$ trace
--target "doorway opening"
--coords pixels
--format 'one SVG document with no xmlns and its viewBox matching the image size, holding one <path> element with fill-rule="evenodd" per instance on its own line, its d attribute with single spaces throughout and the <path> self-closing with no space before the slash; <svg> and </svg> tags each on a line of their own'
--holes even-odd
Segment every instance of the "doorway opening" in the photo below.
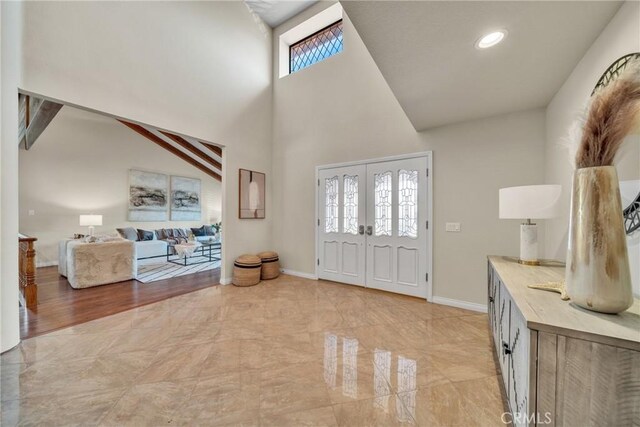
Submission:
<svg viewBox="0 0 640 427">
<path fill-rule="evenodd" d="M 31 93 L 20 93 L 19 171 L 20 283 L 22 297 L 20 302 L 21 338 L 27 338 L 219 284 L 223 259 L 222 218 L 224 163 L 224 147 L 198 138 Z"/>
</svg>

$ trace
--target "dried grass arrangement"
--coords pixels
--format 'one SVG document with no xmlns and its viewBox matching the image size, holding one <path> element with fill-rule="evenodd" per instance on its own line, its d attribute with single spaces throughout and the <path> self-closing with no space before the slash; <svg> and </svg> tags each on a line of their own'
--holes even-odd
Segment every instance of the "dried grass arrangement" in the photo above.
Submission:
<svg viewBox="0 0 640 427">
<path fill-rule="evenodd" d="M 624 138 L 640 125 L 640 60 L 636 59 L 627 64 L 624 72 L 615 80 L 605 87 L 598 90 L 593 96 L 586 121 L 584 125 L 583 133 L 576 157 L 576 165 L 577 169 L 601 166 L 612 166 L 615 156 L 623 142 Z"/>
<path fill-rule="evenodd" d="M 637 127 L 640 120 L 640 62 L 633 60 L 618 78 L 596 92 L 593 96 L 576 159 L 576 170 L 573 178 L 567 258 L 566 290 L 573 303 L 580 307 L 594 311 L 613 314 L 625 311 L 633 304 L 630 269 L 617 172 L 612 163 L 625 138 Z"/>
</svg>

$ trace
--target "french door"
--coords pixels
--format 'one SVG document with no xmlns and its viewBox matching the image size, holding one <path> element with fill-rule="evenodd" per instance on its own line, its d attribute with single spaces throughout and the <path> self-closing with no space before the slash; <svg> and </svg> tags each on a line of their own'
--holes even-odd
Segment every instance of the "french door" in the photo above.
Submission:
<svg viewBox="0 0 640 427">
<path fill-rule="evenodd" d="M 361 165 L 329 169 L 319 171 L 319 195 L 321 202 L 319 214 L 318 228 L 321 241 L 319 256 L 320 278 L 350 284 L 365 285 L 365 258 L 366 254 L 365 241 L 365 207 L 366 165 Z"/>
<path fill-rule="evenodd" d="M 395 160 L 382 160 L 348 166 L 332 167 L 319 167 L 318 172 L 318 278 L 357 285 L 424 298 L 429 294 L 429 276 L 431 256 L 428 252 L 430 245 L 430 235 L 428 227 L 429 204 L 428 183 L 428 157 L 424 155 Z"/>
</svg>

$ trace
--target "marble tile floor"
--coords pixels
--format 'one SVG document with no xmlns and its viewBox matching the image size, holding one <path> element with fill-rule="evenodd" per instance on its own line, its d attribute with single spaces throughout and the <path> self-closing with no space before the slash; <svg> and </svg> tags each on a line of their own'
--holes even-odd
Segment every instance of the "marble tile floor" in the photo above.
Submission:
<svg viewBox="0 0 640 427">
<path fill-rule="evenodd" d="M 286 276 L 249 288 L 219 285 L 23 341 L 19 346 L 1 356 L 1 425 L 150 426 L 171 425 L 309 426 L 476 426 L 500 426 L 503 407 L 497 368 L 493 358 L 486 315 L 401 296 L 344 285 Z"/>
</svg>

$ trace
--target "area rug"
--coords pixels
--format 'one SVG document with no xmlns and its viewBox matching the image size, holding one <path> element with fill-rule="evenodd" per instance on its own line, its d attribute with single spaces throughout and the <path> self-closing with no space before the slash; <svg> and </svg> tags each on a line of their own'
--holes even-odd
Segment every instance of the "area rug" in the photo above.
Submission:
<svg viewBox="0 0 640 427">
<path fill-rule="evenodd" d="M 219 261 L 214 261 L 184 266 L 168 262 L 163 262 L 145 265 L 141 265 L 138 267 L 137 280 L 143 283 L 148 283 L 196 273 L 221 267 L 221 262 Z M 206 260 L 208 258 L 202 257 L 194 257 L 189 259 L 190 263 Z"/>
</svg>

